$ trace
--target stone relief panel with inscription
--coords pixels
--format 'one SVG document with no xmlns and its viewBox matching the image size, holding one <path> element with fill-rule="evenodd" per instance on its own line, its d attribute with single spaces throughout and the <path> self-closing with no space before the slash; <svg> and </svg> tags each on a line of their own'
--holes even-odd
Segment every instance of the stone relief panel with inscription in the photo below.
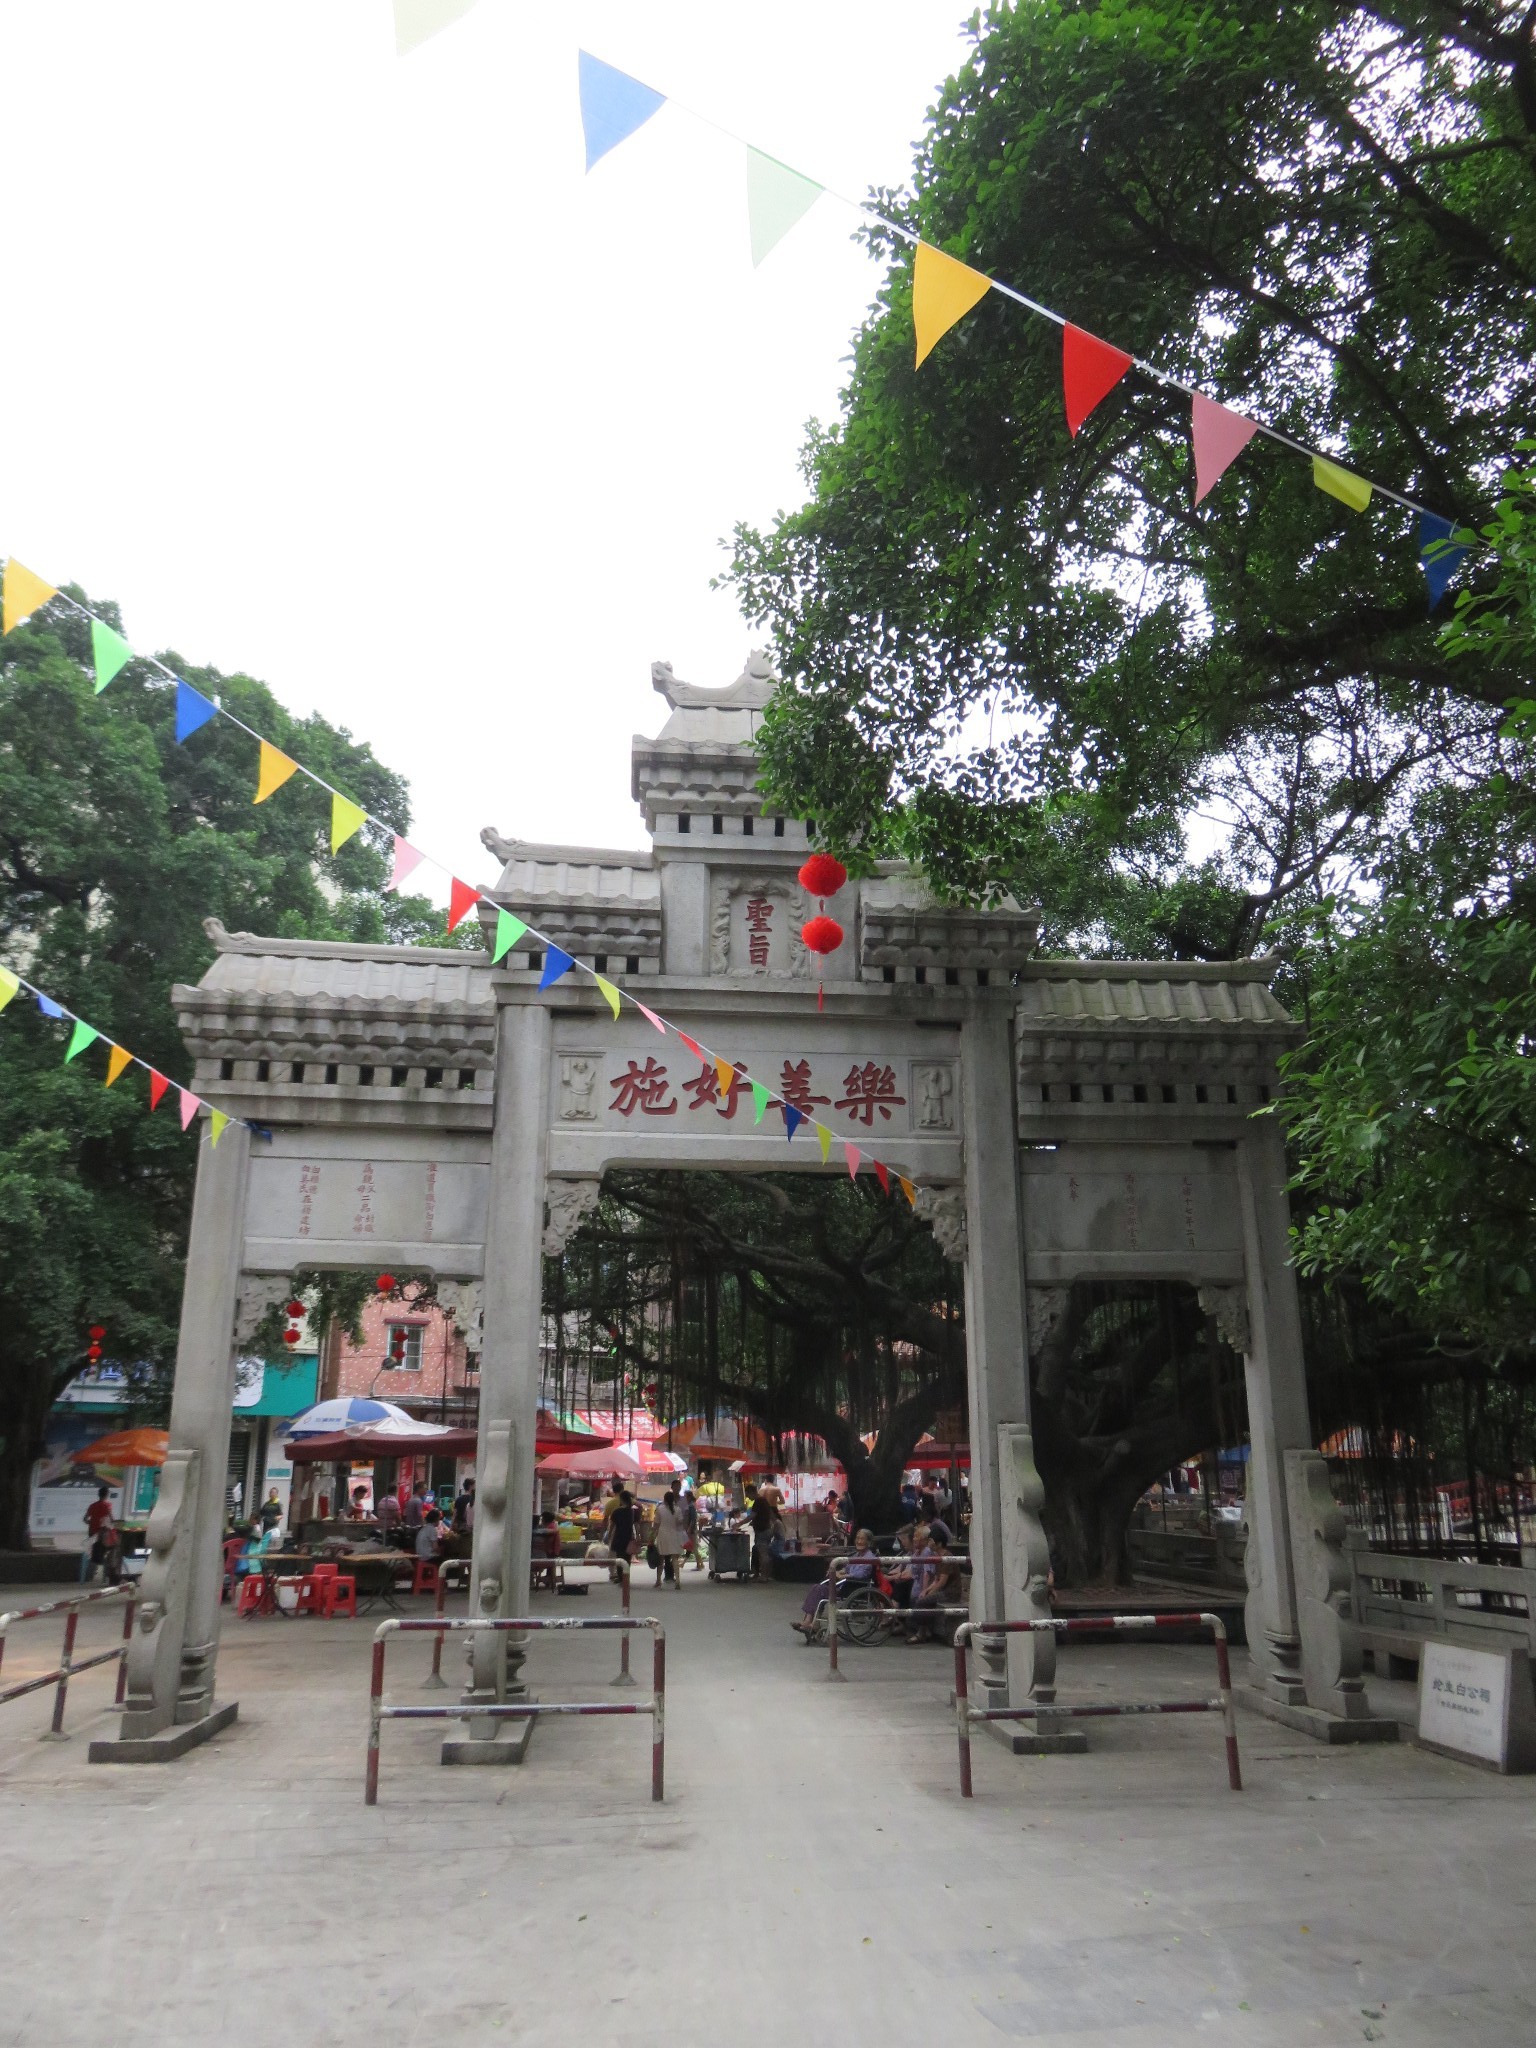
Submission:
<svg viewBox="0 0 1536 2048">
<path fill-rule="evenodd" d="M 772 873 L 715 871 L 711 884 L 711 972 L 716 975 L 795 975 L 807 973 L 808 954 L 799 933 L 811 909 L 799 885 Z"/>
</svg>

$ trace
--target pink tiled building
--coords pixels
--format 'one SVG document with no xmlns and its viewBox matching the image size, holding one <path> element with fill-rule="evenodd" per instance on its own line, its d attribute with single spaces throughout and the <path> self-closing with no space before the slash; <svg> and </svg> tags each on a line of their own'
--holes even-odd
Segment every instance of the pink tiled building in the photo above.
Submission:
<svg viewBox="0 0 1536 2048">
<path fill-rule="evenodd" d="M 437 1308 L 414 1309 L 374 1297 L 362 1314 L 363 1341 L 359 1346 L 342 1336 L 334 1358 L 322 1360 L 322 1379 L 325 1394 L 367 1396 L 395 1403 L 426 1421 L 474 1426 L 478 1407 L 478 1357 L 467 1348 L 453 1321 Z M 400 1330 L 405 1332 L 404 1356 L 398 1368 L 393 1359 L 393 1341 Z"/>
</svg>

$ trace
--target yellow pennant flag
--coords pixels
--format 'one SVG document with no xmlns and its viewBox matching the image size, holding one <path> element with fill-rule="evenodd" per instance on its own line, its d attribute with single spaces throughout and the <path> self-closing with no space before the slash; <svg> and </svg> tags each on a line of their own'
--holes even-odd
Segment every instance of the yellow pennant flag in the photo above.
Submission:
<svg viewBox="0 0 1536 2048">
<path fill-rule="evenodd" d="M 920 366 L 940 338 L 978 303 L 991 288 L 991 279 L 926 242 L 918 242 L 914 267 L 912 308 L 916 340 L 916 364 Z"/>
<path fill-rule="evenodd" d="M 258 784 L 253 803 L 261 804 L 286 783 L 297 770 L 298 764 L 262 739 L 260 746 Z"/>
<path fill-rule="evenodd" d="M 615 1020 L 619 1018 L 621 1003 L 620 992 L 614 984 L 603 975 L 597 973 L 594 977 L 598 988 L 610 1006 Z"/>
<path fill-rule="evenodd" d="M 915 1209 L 915 1195 L 916 1191 L 913 1182 L 905 1176 L 898 1175 L 899 1183 L 910 1205 Z"/>
<path fill-rule="evenodd" d="M 109 1089 L 132 1062 L 132 1054 L 125 1049 L 115 1044 L 110 1048 L 105 1086 Z"/>
<path fill-rule="evenodd" d="M 7 634 L 58 593 L 55 587 L 48 584 L 13 558 L 7 558 L 3 577 L 3 592 L 0 596 L 0 633 Z"/>
<path fill-rule="evenodd" d="M 1314 454 L 1313 459 L 1313 479 L 1317 488 L 1341 501 L 1352 510 L 1365 511 L 1372 495 L 1372 483 Z"/>
<path fill-rule="evenodd" d="M 823 1164 L 829 1159 L 832 1140 L 832 1133 L 830 1128 L 818 1122 L 816 1126 L 817 1136 Z"/>
<path fill-rule="evenodd" d="M 367 820 L 367 814 L 362 808 L 337 793 L 333 792 L 330 844 L 333 854 L 363 827 Z"/>
<path fill-rule="evenodd" d="M 210 1138 L 211 1146 L 216 1147 L 223 1132 L 230 1122 L 230 1117 L 214 1108 L 211 1112 Z"/>
<path fill-rule="evenodd" d="M 734 1066 L 731 1062 L 717 1057 L 715 1063 L 718 1085 L 721 1097 L 729 1101 L 731 1089 L 737 1078 Z"/>
<path fill-rule="evenodd" d="M 17 976 L 8 969 L 0 967 L 0 1010 L 4 1009 L 18 992 L 20 984 Z"/>
</svg>

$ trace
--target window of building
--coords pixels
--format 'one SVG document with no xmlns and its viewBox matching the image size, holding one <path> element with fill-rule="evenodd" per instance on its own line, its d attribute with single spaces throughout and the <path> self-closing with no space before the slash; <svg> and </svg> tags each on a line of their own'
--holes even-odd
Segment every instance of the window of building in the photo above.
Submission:
<svg viewBox="0 0 1536 2048">
<path fill-rule="evenodd" d="M 421 1371 L 424 1328 L 421 1324 L 391 1323 L 386 1325 L 386 1341 L 388 1369 L 400 1371 Z M 397 1357 L 396 1348 L 402 1335 L 404 1339 L 403 1354 Z"/>
</svg>

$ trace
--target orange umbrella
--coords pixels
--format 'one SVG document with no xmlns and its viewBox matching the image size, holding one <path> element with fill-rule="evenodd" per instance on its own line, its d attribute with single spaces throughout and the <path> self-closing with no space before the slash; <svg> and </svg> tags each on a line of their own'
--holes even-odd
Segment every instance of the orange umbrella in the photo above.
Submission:
<svg viewBox="0 0 1536 2048">
<path fill-rule="evenodd" d="M 71 1464 L 87 1464 L 123 1468 L 133 1466 L 159 1467 L 164 1465 L 168 1452 L 168 1432 L 160 1429 L 138 1427 L 111 1433 L 75 1451 L 70 1457 Z"/>
</svg>

